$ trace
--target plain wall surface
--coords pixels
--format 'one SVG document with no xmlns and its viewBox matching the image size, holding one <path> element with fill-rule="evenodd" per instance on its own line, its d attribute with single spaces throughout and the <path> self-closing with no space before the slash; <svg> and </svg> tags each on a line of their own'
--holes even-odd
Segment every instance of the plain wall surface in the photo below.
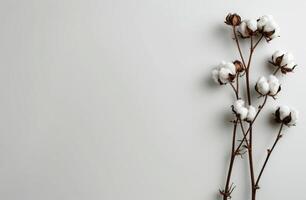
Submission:
<svg viewBox="0 0 306 200">
<path fill-rule="evenodd" d="M 261 42 L 253 58 L 252 71 L 252 87 L 260 75 L 268 75 L 272 71 L 267 62 L 274 51 L 280 49 L 291 51 L 299 65 L 294 73 L 281 77 L 282 89 L 276 101 L 270 98 L 266 107 L 254 127 L 254 148 L 255 172 L 258 173 L 266 155 L 266 149 L 272 145 L 278 129 L 271 121 L 271 113 L 277 104 L 287 104 L 300 110 L 301 118 L 296 127 L 286 128 L 284 136 L 272 155 L 263 176 L 257 196 L 259 200 L 274 199 L 305 199 L 306 170 L 305 97 L 305 64 L 306 40 L 305 35 L 306 1 L 284 1 L 168 0 L 0 0 L 0 118 L 0 199 L 9 200 L 209 200 L 219 199 L 218 189 L 223 187 L 228 166 L 231 143 L 232 125 L 228 122 L 232 117 L 230 106 L 235 99 L 229 85 L 220 87 L 210 80 L 210 71 L 222 60 L 232 61 L 238 58 L 230 27 L 223 23 L 228 12 L 238 12 L 243 18 L 256 18 L 265 14 L 272 14 L 281 27 L 281 37 L 270 42 Z M 236 189 L 232 195 L 234 200 L 249 200 L 249 174 L 246 155 L 243 159 L 238 158 L 233 173 Z M 257 99 L 253 88 L 254 104 L 258 105 L 263 99 Z M 243 43 L 243 50 L 248 51 L 248 43 Z"/>
</svg>

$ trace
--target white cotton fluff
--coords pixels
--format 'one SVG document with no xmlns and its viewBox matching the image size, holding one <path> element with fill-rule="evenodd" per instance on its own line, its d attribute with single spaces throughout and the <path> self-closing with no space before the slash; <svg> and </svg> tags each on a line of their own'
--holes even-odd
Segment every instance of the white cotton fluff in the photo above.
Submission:
<svg viewBox="0 0 306 200">
<path fill-rule="evenodd" d="M 245 102 L 243 100 L 239 99 L 240 100 L 235 101 L 233 105 L 234 107 L 235 112 L 238 108 L 243 107 L 244 107 Z"/>
<path fill-rule="evenodd" d="M 220 83 L 220 82 L 224 84 L 228 82 L 229 82 L 229 76 L 231 75 L 235 75 L 236 73 L 236 68 L 234 64 L 232 62 L 228 62 L 222 61 L 218 66 L 217 68 L 213 69 L 211 73 L 212 77 L 212 78 L 216 83 Z"/>
<path fill-rule="evenodd" d="M 237 114 L 238 114 L 241 120 L 243 120 L 252 121 L 254 118 L 256 114 L 256 110 L 255 107 L 251 106 L 248 107 L 250 108 L 246 108 L 245 106 L 245 102 L 243 100 L 239 99 L 240 100 L 235 101 L 233 105 L 233 108 L 236 113 Z"/>
<path fill-rule="evenodd" d="M 291 125 L 295 125 L 298 120 L 299 116 L 299 112 L 295 109 L 291 108 L 290 113 L 291 111 L 291 121 L 288 123 Z"/>
<path fill-rule="evenodd" d="M 284 117 L 285 119 L 288 115 L 289 117 L 290 112 L 290 108 L 288 106 L 282 105 L 284 106 L 279 106 L 279 112 L 280 116 L 279 114 L 280 120 L 284 120 Z"/>
<path fill-rule="evenodd" d="M 220 68 L 219 75 L 219 79 L 222 83 L 226 83 L 228 82 L 229 74 L 231 74 L 231 71 L 227 68 Z"/>
<path fill-rule="evenodd" d="M 247 117 L 248 111 L 248 109 L 244 107 L 245 102 L 243 100 L 239 99 L 240 100 L 235 101 L 233 105 L 233 108 L 236 113 L 237 114 L 239 115 L 241 120 L 243 120 Z"/>
<path fill-rule="evenodd" d="M 280 30 L 278 25 L 275 21 L 272 15 L 265 15 L 261 17 L 260 17 L 257 22 L 257 26 L 258 30 L 262 31 L 263 32 L 269 32 L 274 31 L 274 34 L 273 34 L 268 38 L 273 39 L 279 36 L 279 34 Z"/>
<path fill-rule="evenodd" d="M 248 109 L 245 107 L 239 107 L 237 111 L 237 112 L 239 115 L 241 120 L 245 120 L 247 116 L 248 112 Z"/>
<path fill-rule="evenodd" d="M 250 105 L 248 109 L 248 113 L 246 119 L 248 121 L 253 121 L 256 115 L 256 111 L 255 107 L 254 107 Z"/>
<path fill-rule="evenodd" d="M 254 32 L 257 30 L 257 20 L 253 19 L 249 20 L 246 20 L 246 24 L 248 28 Z"/>
<path fill-rule="evenodd" d="M 285 68 L 292 69 L 296 66 L 295 62 L 292 61 L 290 62 L 285 66 L 287 67 Z"/>
<path fill-rule="evenodd" d="M 282 59 L 281 66 L 284 66 L 294 61 L 294 57 L 292 53 L 285 53 Z"/>
<path fill-rule="evenodd" d="M 283 106 L 278 106 L 277 109 L 279 112 L 279 116 L 276 116 L 280 118 L 278 120 L 282 121 L 286 124 L 289 125 L 295 125 L 298 120 L 299 116 L 299 112 L 296 109 L 288 107 L 289 106 L 281 105 Z M 291 116 L 290 121 L 283 121 L 284 119 L 290 115 Z"/>
<path fill-rule="evenodd" d="M 280 50 L 278 50 L 274 52 L 272 56 L 272 60 L 275 64 L 276 63 L 276 59 L 281 56 L 285 54 L 285 52 Z"/>
<path fill-rule="evenodd" d="M 257 22 L 257 26 L 259 30 L 263 30 L 263 28 L 269 21 L 274 20 L 272 15 L 265 15 L 261 17 L 260 17 L 258 21 Z"/>
<path fill-rule="evenodd" d="M 255 32 L 257 29 L 257 20 L 244 20 L 244 22 L 243 20 L 238 28 L 238 32 L 244 37 L 248 37 L 250 36 L 248 31 L 247 28 L 252 31 Z"/>
<path fill-rule="evenodd" d="M 269 93 L 270 88 L 269 84 L 267 80 L 267 79 L 263 76 L 259 78 L 256 84 L 256 88 L 259 93 L 263 95 L 265 95 Z"/>
<path fill-rule="evenodd" d="M 279 80 L 273 75 L 270 75 L 268 80 L 269 86 L 269 95 L 272 95 L 273 96 L 277 94 L 280 86 Z"/>
<path fill-rule="evenodd" d="M 219 70 L 217 69 L 213 69 L 211 73 L 213 80 L 217 83 L 219 83 L 218 78 L 219 80 Z"/>
<path fill-rule="evenodd" d="M 276 95 L 279 91 L 280 85 L 279 81 L 274 75 L 270 75 L 268 79 L 268 80 L 264 77 L 263 76 L 259 78 L 256 84 L 256 88 L 257 92 L 258 92 L 262 95 L 267 95 L 267 94 L 272 96 Z"/>
<path fill-rule="evenodd" d="M 248 37 L 249 36 L 246 30 L 247 30 L 247 25 L 245 21 L 242 21 L 238 28 L 238 32 L 244 37 Z"/>
</svg>

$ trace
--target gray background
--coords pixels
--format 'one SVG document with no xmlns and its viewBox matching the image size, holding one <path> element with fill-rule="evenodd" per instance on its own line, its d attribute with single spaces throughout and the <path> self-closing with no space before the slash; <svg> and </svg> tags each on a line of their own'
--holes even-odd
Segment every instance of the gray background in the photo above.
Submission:
<svg viewBox="0 0 306 200">
<path fill-rule="evenodd" d="M 255 18 L 264 14 L 272 14 L 281 26 L 281 37 L 269 43 L 261 43 L 255 55 L 252 70 L 252 85 L 260 74 L 268 75 L 272 71 L 266 63 L 272 53 L 279 48 L 293 52 L 299 65 L 295 73 L 281 77 L 282 89 L 277 102 L 269 99 L 269 104 L 254 127 L 256 174 L 264 159 L 266 150 L 273 142 L 277 128 L 270 123 L 272 109 L 278 103 L 292 105 L 301 111 L 301 119 L 297 127 L 290 128 L 273 155 L 261 182 L 262 189 L 258 193 L 258 199 L 305 199 L 306 163 L 304 155 L 306 151 L 305 118 L 305 42 L 304 31 L 306 2 L 302 1 L 235 1 L 217 0 L 213 1 L 197 0 L 52 0 L 1 0 L 0 7 L 0 103 L 1 107 L 0 146 L 0 199 L 11 200 L 198 200 L 217 199 L 217 190 L 223 186 L 229 157 L 231 134 L 231 125 L 227 122 L 231 117 L 230 106 L 234 97 L 228 86 L 218 87 L 210 81 L 210 70 L 222 60 L 233 60 L 238 57 L 230 30 L 223 22 L 227 13 L 235 11 L 248 18 Z M 239 159 L 234 170 L 234 181 L 237 187 L 233 195 L 235 200 L 248 200 L 249 184 L 247 159 Z M 261 103 L 259 98 L 254 104 Z M 243 49 L 248 50 L 245 43 Z"/>
</svg>

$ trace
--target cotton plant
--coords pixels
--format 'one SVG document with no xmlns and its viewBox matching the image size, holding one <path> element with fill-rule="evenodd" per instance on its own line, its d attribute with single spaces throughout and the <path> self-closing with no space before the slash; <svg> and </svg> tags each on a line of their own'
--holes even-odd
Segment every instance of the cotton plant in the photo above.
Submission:
<svg viewBox="0 0 306 200">
<path fill-rule="evenodd" d="M 264 39 L 267 43 L 279 37 L 280 30 L 278 25 L 271 15 L 265 15 L 256 19 L 246 19 L 242 20 L 238 14 L 228 14 L 224 22 L 231 27 L 233 32 L 235 44 L 239 54 L 239 58 L 234 61 L 223 61 L 215 68 L 211 72 L 212 78 L 216 83 L 222 86 L 230 85 L 235 95 L 235 99 L 231 107 L 233 115 L 233 123 L 231 156 L 224 188 L 219 190 L 223 200 L 227 200 L 232 198 L 232 193 L 236 187 L 232 181 L 232 173 L 236 157 L 246 154 L 249 160 L 250 182 L 250 196 L 252 200 L 256 200 L 256 194 L 260 187 L 259 183 L 268 161 L 276 145 L 283 134 L 284 126 L 289 127 L 296 125 L 299 115 L 297 110 L 285 105 L 277 106 L 274 112 L 275 122 L 280 124 L 273 146 L 267 150 L 267 156 L 258 173 L 256 173 L 253 157 L 253 152 L 254 146 L 253 141 L 254 133 L 253 126 L 265 105 L 269 99 L 276 100 L 277 95 L 281 92 L 281 82 L 277 76 L 279 72 L 286 74 L 293 71 L 297 66 L 291 53 L 279 50 L 274 52 L 268 62 L 275 68 L 274 73 L 266 76 L 259 76 L 255 84 L 250 84 L 251 70 L 252 68 L 251 63 L 254 52 L 259 43 Z M 241 40 L 250 40 L 250 46 L 249 55 L 248 59 L 245 58 L 240 45 Z M 257 93 L 263 101 L 258 105 L 252 104 L 252 93 Z M 238 139 L 238 129 L 241 129 L 242 136 Z M 242 82 L 245 86 L 241 87 Z"/>
</svg>

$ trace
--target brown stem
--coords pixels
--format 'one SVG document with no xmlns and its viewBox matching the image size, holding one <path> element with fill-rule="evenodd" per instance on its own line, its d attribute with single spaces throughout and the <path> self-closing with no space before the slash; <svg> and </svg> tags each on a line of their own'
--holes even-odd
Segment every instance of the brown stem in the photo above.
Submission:
<svg viewBox="0 0 306 200">
<path fill-rule="evenodd" d="M 238 98 L 239 100 L 238 90 L 234 87 L 233 83 L 230 83 L 231 86 L 235 94 L 237 100 Z"/>
<path fill-rule="evenodd" d="M 239 72 L 236 76 L 236 86 L 237 96 L 237 100 L 239 97 Z"/>
<path fill-rule="evenodd" d="M 278 67 L 273 73 L 273 75 L 276 75 L 277 73 L 281 68 L 282 67 Z"/>
<path fill-rule="evenodd" d="M 244 127 L 242 123 L 242 121 L 239 117 L 240 127 L 241 125 L 241 130 L 245 138 L 247 137 Z M 245 140 L 246 145 L 249 146 L 249 144 L 247 140 Z"/>
<path fill-rule="evenodd" d="M 255 188 L 255 182 L 254 167 L 253 163 L 252 142 L 252 125 L 250 122 L 249 127 L 249 144 L 247 150 L 248 152 L 250 173 L 251 179 L 252 196 L 252 200 L 255 200 L 254 192 Z M 249 79 L 250 66 L 254 50 L 253 45 L 253 37 L 251 36 L 250 40 L 251 42 L 250 47 L 250 51 L 248 63 L 246 69 L 246 84 L 247 96 L 248 104 L 251 105 L 251 97 Z"/>
<path fill-rule="evenodd" d="M 251 105 L 251 98 L 250 91 L 249 76 L 249 69 L 252 58 L 253 52 L 254 52 L 253 43 L 253 38 L 251 35 L 251 39 L 250 42 L 251 40 L 250 53 L 248 63 L 246 69 L 246 82 L 247 96 L 248 104 Z"/>
<path fill-rule="evenodd" d="M 267 100 L 268 96 L 265 96 L 265 98 L 262 104 L 260 105 L 258 110 L 252 122 L 250 123 L 252 124 L 254 123 L 258 116 L 261 111 L 265 105 Z M 244 141 L 244 140 L 248 139 L 246 138 L 250 131 L 250 127 L 249 127 L 245 134 L 243 138 L 240 142 L 237 148 L 236 147 L 236 152 L 239 152 L 240 149 Z"/>
<path fill-rule="evenodd" d="M 230 198 L 231 192 L 232 192 L 234 188 L 231 188 L 230 183 L 232 172 L 232 171 L 234 164 L 236 154 L 235 149 L 237 126 L 238 120 L 238 116 L 234 122 L 233 136 L 232 145 L 231 155 L 229 167 L 226 181 L 225 188 L 222 192 L 221 190 L 220 192 L 223 196 L 223 200 L 228 200 L 226 199 Z M 237 100 L 238 98 L 239 100 L 239 86 L 238 82 L 239 78 L 239 76 L 237 73 L 236 82 L 237 82 L 236 89 L 232 83 L 230 83 L 230 84 L 235 94 Z"/>
<path fill-rule="evenodd" d="M 235 39 L 236 44 L 239 52 L 240 56 L 241 59 L 245 69 L 246 69 L 246 64 L 242 53 L 240 45 L 237 34 L 236 30 L 236 26 L 233 26 L 233 32 Z"/>
<path fill-rule="evenodd" d="M 261 35 L 261 36 L 255 44 L 253 48 L 254 50 L 260 42 L 264 36 L 265 35 Z"/>
<path fill-rule="evenodd" d="M 272 148 L 267 150 L 267 156 L 263 165 L 259 174 L 255 185 L 256 189 L 259 189 L 259 185 L 258 184 L 260 180 L 264 170 L 269 159 L 275 147 L 279 140 L 282 136 L 281 134 L 283 127 L 284 124 L 282 123 L 279 130 L 278 134 L 274 143 L 272 147 Z"/>
<path fill-rule="evenodd" d="M 252 200 L 255 200 L 256 191 L 255 186 L 254 163 L 253 165 L 253 141 L 252 126 L 254 122 L 254 119 L 253 122 L 249 123 L 249 144 L 247 150 L 248 150 L 249 160 L 249 164 L 251 180 L 252 194 Z M 259 40 L 255 43 L 255 46 L 253 43 L 253 36 L 251 36 L 250 41 L 251 42 L 250 47 L 250 51 L 248 63 L 246 69 L 246 86 L 247 94 L 248 104 L 251 105 L 251 101 L 250 82 L 249 78 L 250 76 L 250 67 L 254 51 L 257 46 L 263 37 L 263 35 L 262 35 Z M 266 97 L 265 100 L 266 102 Z"/>
<path fill-rule="evenodd" d="M 230 196 L 232 191 L 230 188 L 230 183 L 232 172 L 233 167 L 235 159 L 235 143 L 236 139 L 237 123 L 237 118 L 234 122 L 233 137 L 232 142 L 232 146 L 230 162 L 227 176 L 226 183 L 224 191 L 220 191 L 223 196 L 223 200 L 226 200 L 231 197 Z"/>
</svg>

